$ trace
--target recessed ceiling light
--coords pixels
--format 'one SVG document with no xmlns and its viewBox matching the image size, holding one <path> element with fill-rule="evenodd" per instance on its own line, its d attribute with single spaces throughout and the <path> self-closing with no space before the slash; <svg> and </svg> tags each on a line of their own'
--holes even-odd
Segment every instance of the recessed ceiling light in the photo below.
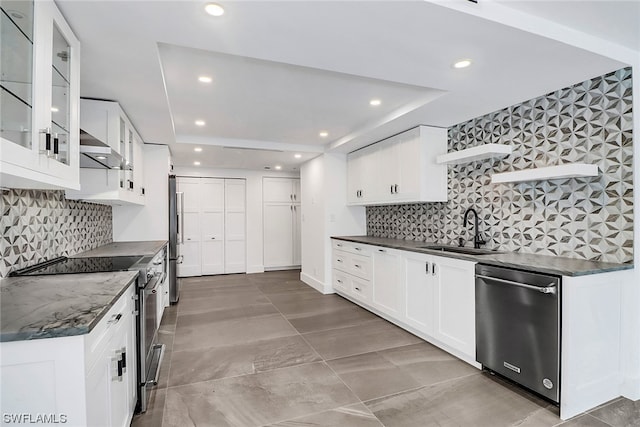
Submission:
<svg viewBox="0 0 640 427">
<path fill-rule="evenodd" d="M 195 123 L 195 125 L 200 126 L 204 126 L 206 124 L 204 120 L 196 120 Z"/>
<path fill-rule="evenodd" d="M 200 82 L 205 83 L 210 83 L 212 82 L 212 78 L 208 76 L 199 76 L 198 79 Z"/>
<path fill-rule="evenodd" d="M 381 105 L 381 100 L 379 99 L 373 99 L 368 103 L 372 106 L 377 106 Z"/>
<path fill-rule="evenodd" d="M 300 159 L 302 156 L 301 154 L 297 153 L 298 154 L 294 154 L 294 156 L 296 159 Z"/>
<path fill-rule="evenodd" d="M 469 67 L 471 65 L 472 61 L 469 59 L 463 59 L 458 61 L 453 64 L 453 67 L 458 69 L 463 68 Z"/>
<path fill-rule="evenodd" d="M 96 156 L 96 159 L 104 160 L 107 158 L 104 156 Z"/>
<path fill-rule="evenodd" d="M 329 135 L 327 131 L 321 131 L 319 134 L 320 137 L 325 138 Z"/>
<path fill-rule="evenodd" d="M 195 147 L 194 150 L 196 152 L 201 152 L 204 150 L 200 147 Z"/>
<path fill-rule="evenodd" d="M 53 106 L 51 108 L 51 112 L 58 112 L 59 110 L 57 107 Z"/>
<path fill-rule="evenodd" d="M 276 170 L 280 170 L 283 168 L 279 165 L 276 165 L 275 168 Z"/>
<path fill-rule="evenodd" d="M 196 166 L 199 166 L 201 163 L 199 161 L 195 161 L 192 163 Z"/>
<path fill-rule="evenodd" d="M 224 8 L 220 5 L 216 3 L 208 3 L 205 7 L 205 11 L 209 14 L 213 16 L 222 16 L 224 13 Z"/>
</svg>

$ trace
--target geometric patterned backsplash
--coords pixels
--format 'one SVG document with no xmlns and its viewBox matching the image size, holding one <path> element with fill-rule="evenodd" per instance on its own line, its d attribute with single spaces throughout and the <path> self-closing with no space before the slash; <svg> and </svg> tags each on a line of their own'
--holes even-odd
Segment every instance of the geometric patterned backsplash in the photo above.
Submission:
<svg viewBox="0 0 640 427">
<path fill-rule="evenodd" d="M 6 277 L 10 271 L 26 267 L 55 257 L 72 255 L 112 242 L 112 210 L 111 206 L 88 203 L 65 199 L 65 191 L 43 191 L 39 190 L 3 189 L 0 193 L 0 210 L 2 214 L 0 221 L 0 228 L 2 232 L 0 243 L 0 277 Z"/>
<path fill-rule="evenodd" d="M 488 160 L 448 166 L 448 202 L 366 207 L 368 236 L 458 244 L 458 237 L 464 237 L 467 247 L 473 243 L 473 225 L 463 226 L 463 214 L 468 207 L 474 207 L 479 212 L 479 228 L 489 248 L 611 262 L 630 262 L 633 258 L 633 161 L 631 68 L 625 68 L 454 126 L 448 130 L 448 152 L 489 143 L 498 143 L 513 146 L 513 154 L 498 160 Z M 599 166 L 599 176 L 591 178 L 576 178 L 520 183 L 490 184 L 490 174 L 562 164 L 571 162 L 593 163 Z"/>
</svg>

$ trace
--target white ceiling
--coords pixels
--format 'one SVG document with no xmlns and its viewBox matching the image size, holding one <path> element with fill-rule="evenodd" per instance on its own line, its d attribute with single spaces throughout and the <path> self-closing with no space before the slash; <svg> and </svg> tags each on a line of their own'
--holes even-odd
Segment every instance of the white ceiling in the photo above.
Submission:
<svg viewBox="0 0 640 427">
<path fill-rule="evenodd" d="M 482 19 L 429 2 L 417 1 L 242 1 L 224 2 L 226 14 L 218 19 L 205 14 L 202 1 L 91 1 L 57 0 L 60 7 L 82 44 L 81 96 L 118 100 L 146 142 L 170 144 L 176 165 L 192 165 L 195 159 L 213 167 L 249 168 L 279 161 L 296 168 L 306 157 L 290 162 L 294 152 L 316 153 L 328 148 L 348 151 L 419 124 L 446 127 L 625 66 L 620 62 L 507 26 Z M 556 19 L 568 14 L 569 24 L 580 25 L 582 21 L 572 18 L 571 9 L 590 9 L 605 22 L 607 16 L 618 16 L 616 2 L 594 2 L 552 1 L 554 5 L 562 4 Z M 609 37 L 619 44 L 629 43 L 639 23 L 626 20 Z M 213 149 L 194 154 L 194 144 L 277 149 L 283 152 L 242 150 L 241 156 L 228 149 Z M 456 71 L 450 64 L 461 58 L 471 58 L 475 62 L 471 68 Z M 214 81 L 206 87 L 195 80 L 200 73 L 210 74 Z M 382 106 L 373 108 L 367 103 L 372 96 L 382 99 Z M 532 9 L 530 0 L 509 6 Z M 206 120 L 206 126 L 197 127 L 192 123 L 197 119 Z M 327 139 L 317 137 L 320 130 L 330 131 Z M 622 5 L 624 16 L 636 9 Z"/>
</svg>

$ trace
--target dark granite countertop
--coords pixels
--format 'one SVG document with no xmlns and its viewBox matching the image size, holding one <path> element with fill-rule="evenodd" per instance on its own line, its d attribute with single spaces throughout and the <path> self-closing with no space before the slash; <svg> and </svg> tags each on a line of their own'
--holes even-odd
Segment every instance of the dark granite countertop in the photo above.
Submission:
<svg viewBox="0 0 640 427">
<path fill-rule="evenodd" d="M 99 257 L 126 256 L 152 256 L 159 252 L 169 241 L 164 240 L 162 241 L 142 241 L 120 242 L 113 242 L 79 254 L 73 255 L 72 258 Z"/>
<path fill-rule="evenodd" d="M 435 243 L 411 241 L 407 240 L 364 236 L 337 236 L 331 238 L 335 239 L 416 252 L 473 261 L 483 264 L 522 269 L 549 274 L 569 276 L 577 276 L 624 270 L 634 268 L 632 263 L 621 264 L 592 261 L 570 258 L 512 252 L 500 252 L 478 255 L 472 255 L 425 249 L 419 247 Z"/>
<path fill-rule="evenodd" d="M 137 271 L 113 272 L 13 277 L 0 280 L 0 342 L 17 341 L 88 334 L 134 281 L 138 275 Z"/>
</svg>

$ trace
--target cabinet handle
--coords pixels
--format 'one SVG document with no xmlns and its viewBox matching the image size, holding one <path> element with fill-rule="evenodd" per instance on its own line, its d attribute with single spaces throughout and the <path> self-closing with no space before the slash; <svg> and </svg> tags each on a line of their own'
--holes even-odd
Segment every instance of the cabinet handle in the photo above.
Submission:
<svg viewBox="0 0 640 427">
<path fill-rule="evenodd" d="M 122 318 L 122 314 L 119 313 L 119 314 L 113 316 L 107 323 L 110 324 L 114 324 L 118 323 L 121 318 Z"/>
<path fill-rule="evenodd" d="M 293 196 L 291 193 L 290 195 L 290 199 L 292 202 L 293 198 Z"/>
<path fill-rule="evenodd" d="M 121 381 L 122 381 L 123 371 L 123 360 L 121 359 L 120 358 L 117 362 L 117 372 L 118 380 Z"/>
<path fill-rule="evenodd" d="M 362 267 L 360 265 L 356 264 L 353 266 L 360 269 Z"/>
<path fill-rule="evenodd" d="M 54 157 L 57 161 L 58 158 L 59 152 L 59 142 L 58 133 L 56 133 L 54 134 L 53 143 L 53 151 Z"/>
<path fill-rule="evenodd" d="M 342 247 L 342 244 L 338 244 L 340 243 L 336 244 L 337 247 Z"/>
<path fill-rule="evenodd" d="M 426 274 L 429 274 L 430 272 L 430 263 L 428 262 L 426 262 L 425 266 L 425 270 Z"/>
<path fill-rule="evenodd" d="M 394 186 L 394 194 L 398 194 L 398 186 L 396 183 Z"/>
<path fill-rule="evenodd" d="M 341 283 L 342 284 L 343 283 L 342 280 L 338 279 L 337 278 L 337 283 Z"/>
<path fill-rule="evenodd" d="M 297 195 L 295 194 L 293 195 L 294 201 L 297 200 Z"/>
<path fill-rule="evenodd" d="M 432 275 L 435 276 L 436 274 L 436 263 L 434 263 L 436 262 L 432 263 Z"/>
<path fill-rule="evenodd" d="M 354 287 L 355 290 L 360 291 L 362 290 L 358 287 Z"/>
<path fill-rule="evenodd" d="M 342 263 L 344 261 L 341 259 L 337 259 L 337 263 L 338 262 Z"/>
<path fill-rule="evenodd" d="M 391 185 L 390 188 L 390 194 L 393 194 L 393 185 Z"/>
<path fill-rule="evenodd" d="M 211 237 L 212 240 L 215 240 L 215 237 Z"/>
<path fill-rule="evenodd" d="M 123 372 L 126 372 L 127 363 L 126 358 L 126 348 L 122 348 L 122 354 L 121 358 L 122 362 L 122 366 Z"/>
<path fill-rule="evenodd" d="M 187 240 L 191 240 L 191 238 L 187 238 Z"/>
<path fill-rule="evenodd" d="M 44 152 L 40 152 L 45 154 L 47 155 L 45 156 L 50 157 L 51 153 L 51 128 L 40 129 L 40 133 L 44 133 L 45 135 L 45 148 Z"/>
<path fill-rule="evenodd" d="M 387 251 L 383 249 L 378 249 L 378 252 L 384 253 Z"/>
<path fill-rule="evenodd" d="M 358 251 L 361 251 L 361 249 L 362 248 L 358 247 L 353 248 Z"/>
</svg>

